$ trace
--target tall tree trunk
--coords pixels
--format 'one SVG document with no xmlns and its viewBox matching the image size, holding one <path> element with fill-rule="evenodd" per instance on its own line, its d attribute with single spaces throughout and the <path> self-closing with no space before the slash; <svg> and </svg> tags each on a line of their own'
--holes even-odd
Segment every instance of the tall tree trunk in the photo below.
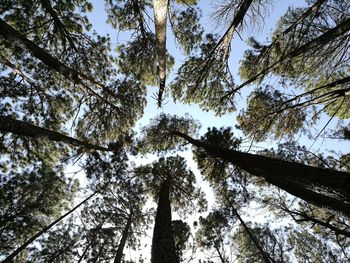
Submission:
<svg viewBox="0 0 350 263">
<path fill-rule="evenodd" d="M 209 60 L 214 53 L 217 48 L 222 48 L 224 53 L 223 56 L 223 60 L 227 60 L 229 55 L 229 47 L 233 38 L 234 32 L 239 25 L 243 23 L 243 20 L 248 10 L 252 3 L 252 0 L 246 0 L 242 1 L 236 14 L 232 22 L 229 27 L 210 53 L 207 58 Z"/>
<path fill-rule="evenodd" d="M 82 86 L 91 93 L 102 100 L 106 101 L 110 105 L 114 108 L 119 109 L 118 107 L 113 104 L 109 102 L 98 93 L 84 83 L 83 79 L 87 80 L 102 89 L 105 93 L 110 95 L 115 98 L 118 99 L 114 91 L 111 90 L 106 86 L 98 82 L 92 78 L 86 75 L 81 73 L 70 67 L 66 65 L 51 55 L 46 51 L 27 38 L 5 22 L 5 21 L 0 18 L 0 35 L 13 44 L 19 48 L 28 52 L 41 61 L 49 67 L 57 72 L 74 83 Z"/>
<path fill-rule="evenodd" d="M 122 236 L 120 241 L 118 247 L 114 261 L 114 263 L 121 263 L 123 254 L 124 246 L 125 248 L 126 241 L 128 237 L 130 228 L 132 223 L 133 212 L 131 208 L 130 210 L 130 213 L 128 217 L 126 225 L 122 233 Z"/>
<path fill-rule="evenodd" d="M 52 141 L 63 142 L 68 144 L 93 150 L 109 151 L 110 149 L 100 146 L 96 145 L 70 137 L 58 132 L 49 130 L 44 128 L 33 125 L 13 118 L 9 116 L 0 116 L 0 132 L 8 132 L 13 133 L 20 136 L 25 136 L 37 138 L 46 138 Z"/>
<path fill-rule="evenodd" d="M 230 200 L 227 198 L 226 200 L 228 201 L 230 205 L 233 212 L 240 222 L 246 232 L 251 240 L 252 240 L 254 244 L 259 251 L 260 254 L 265 262 L 266 263 L 272 263 L 273 261 L 270 257 L 264 250 L 259 240 L 254 234 L 241 217 L 236 209 Z"/>
<path fill-rule="evenodd" d="M 167 58 L 166 57 L 166 28 L 168 8 L 168 0 L 153 0 L 154 14 L 155 21 L 156 43 L 156 47 L 158 62 L 159 85 L 158 102 L 158 106 L 161 107 L 162 101 L 162 95 L 164 91 L 165 87 L 166 77 L 166 67 L 167 69 L 166 62 Z"/>
<path fill-rule="evenodd" d="M 62 22 L 59 18 L 56 12 L 53 8 L 51 4 L 51 0 L 41 0 L 42 5 L 44 9 L 48 12 L 54 21 L 56 28 L 61 32 L 61 36 L 62 36 L 64 41 L 65 37 L 69 42 L 72 48 L 77 52 L 79 52 L 78 51 L 74 43 L 74 42 L 69 33 Z"/>
<path fill-rule="evenodd" d="M 91 243 L 88 243 L 82 254 L 77 262 L 77 263 L 81 263 L 85 256 L 87 252 L 91 245 Z"/>
<path fill-rule="evenodd" d="M 221 263 L 227 263 L 225 259 L 220 251 L 219 247 L 217 246 L 215 246 L 215 250 L 216 250 L 219 256 Z"/>
<path fill-rule="evenodd" d="M 286 161 L 264 156 L 245 153 L 217 147 L 213 145 L 209 145 L 180 132 L 172 132 L 172 134 L 179 136 L 195 146 L 205 149 L 210 155 L 220 158 L 233 164 L 253 175 L 264 178 L 268 182 L 308 202 L 320 207 L 326 207 L 343 213 L 350 216 L 350 174 L 345 172 L 315 167 L 293 162 Z"/>
<path fill-rule="evenodd" d="M 146 35 L 146 31 L 144 23 L 144 18 L 143 20 L 142 12 L 138 3 L 139 0 L 131 0 L 132 6 L 133 6 L 133 10 L 138 21 L 138 25 L 142 36 L 144 38 L 148 37 Z"/>
<path fill-rule="evenodd" d="M 13 252 L 6 258 L 1 262 L 4 263 L 12 263 L 14 258 L 21 252 L 36 239 L 45 233 L 55 225 L 63 219 L 72 213 L 82 205 L 92 198 L 93 197 L 100 191 L 98 190 L 85 199 L 72 209 L 54 221 L 52 223 L 45 227 L 30 238 Z"/>
<path fill-rule="evenodd" d="M 170 188 L 170 183 L 169 179 L 162 183 L 160 190 L 157 210 L 156 214 L 155 223 L 152 241 L 151 263 L 179 263 L 176 255 L 174 238 L 172 228 L 171 210 L 169 194 Z"/>
<path fill-rule="evenodd" d="M 321 46 L 325 45 L 340 36 L 347 33 L 350 29 L 350 18 L 348 18 L 335 27 L 330 29 L 323 34 L 317 37 L 297 48 L 284 55 L 276 61 L 262 70 L 252 77 L 240 85 L 235 88 L 230 92 L 223 97 L 227 97 L 232 94 L 233 94 L 239 90 L 257 80 L 261 76 L 265 75 L 285 61 L 296 57 L 309 51 L 317 48 Z"/>
</svg>

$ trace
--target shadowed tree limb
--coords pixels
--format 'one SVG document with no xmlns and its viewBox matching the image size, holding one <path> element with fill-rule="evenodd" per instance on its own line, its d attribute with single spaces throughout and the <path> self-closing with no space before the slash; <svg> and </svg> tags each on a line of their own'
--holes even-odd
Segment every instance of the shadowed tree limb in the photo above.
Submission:
<svg viewBox="0 0 350 263">
<path fill-rule="evenodd" d="M 70 137 L 61 133 L 40 127 L 18 120 L 13 118 L 9 116 L 0 116 L 0 132 L 8 132 L 16 134 L 16 135 L 25 136 L 36 138 L 46 138 L 52 141 L 63 142 L 72 145 L 92 150 L 110 151 L 111 149 L 96 145 L 83 141 Z"/>
</svg>

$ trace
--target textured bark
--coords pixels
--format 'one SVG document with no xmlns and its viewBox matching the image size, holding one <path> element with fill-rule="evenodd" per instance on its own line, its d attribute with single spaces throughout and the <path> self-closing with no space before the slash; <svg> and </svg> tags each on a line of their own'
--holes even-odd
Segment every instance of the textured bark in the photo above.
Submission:
<svg viewBox="0 0 350 263">
<path fill-rule="evenodd" d="M 133 213 L 132 210 L 131 210 L 126 224 L 124 230 L 123 230 L 121 239 L 119 243 L 118 247 L 114 261 L 114 263 L 120 263 L 122 262 L 123 252 L 125 246 L 129 233 L 132 222 Z"/>
<path fill-rule="evenodd" d="M 164 91 L 165 87 L 166 77 L 166 67 L 167 69 L 166 60 L 167 60 L 166 55 L 166 26 L 167 20 L 168 4 L 168 0 L 153 0 L 154 12 L 155 23 L 156 41 L 156 49 L 158 60 L 159 87 L 158 100 L 158 106 L 161 107 L 162 101 L 162 95 Z"/>
<path fill-rule="evenodd" d="M 96 145 L 70 137 L 55 131 L 53 131 L 33 125 L 13 118 L 8 116 L 0 116 L 0 132 L 8 132 L 13 133 L 20 136 L 25 136 L 37 138 L 46 138 L 52 141 L 63 142 L 68 144 L 93 150 L 109 151 L 110 149 L 100 146 Z"/>
<path fill-rule="evenodd" d="M 13 252 L 1 262 L 4 263 L 12 263 L 14 258 L 20 253 L 29 245 L 33 242 L 39 237 L 45 233 L 55 225 L 63 219 L 68 216 L 85 203 L 97 194 L 100 191 L 95 191 L 95 192 L 85 199 L 80 203 L 72 209 L 57 219 L 47 226 L 45 227 L 30 238 Z"/>
<path fill-rule="evenodd" d="M 250 154 L 227 149 L 219 148 L 215 146 L 204 143 L 180 132 L 172 132 L 172 134 L 179 136 L 195 146 L 205 149 L 209 154 L 227 161 L 237 166 L 251 174 L 259 177 L 263 177 L 266 181 L 286 191 L 291 194 L 317 206 L 324 207 L 350 215 L 350 175 L 349 173 L 328 169 L 320 168 L 258 155 Z"/>
<path fill-rule="evenodd" d="M 156 214 L 155 223 L 152 241 L 151 263 L 177 263 L 179 262 L 176 255 L 174 238 L 172 228 L 171 209 L 169 193 L 170 189 L 170 183 L 168 179 L 162 183 L 159 195 L 158 205 Z"/>
</svg>

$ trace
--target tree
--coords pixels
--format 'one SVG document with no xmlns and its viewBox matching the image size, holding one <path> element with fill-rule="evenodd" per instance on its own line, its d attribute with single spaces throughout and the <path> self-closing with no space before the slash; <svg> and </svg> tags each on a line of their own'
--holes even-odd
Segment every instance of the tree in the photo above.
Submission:
<svg viewBox="0 0 350 263">
<path fill-rule="evenodd" d="M 224 237 L 228 234 L 229 230 L 228 226 L 228 222 L 225 216 L 219 211 L 213 211 L 205 218 L 200 217 L 199 224 L 200 228 L 196 234 L 197 244 L 201 247 L 207 249 L 214 249 L 219 257 L 221 263 L 225 263 L 229 261 L 228 260 L 224 253 L 224 248 L 225 244 L 224 241 Z"/>
<path fill-rule="evenodd" d="M 188 211 L 192 199 L 200 197 L 200 192 L 194 188 L 195 179 L 194 174 L 187 168 L 185 160 L 179 156 L 175 156 L 173 157 L 163 158 L 149 166 L 140 167 L 138 173 L 144 177 L 147 184 L 152 190 L 153 194 L 158 201 L 152 241 L 152 262 L 179 262 L 179 259 L 176 255 L 175 243 L 173 233 L 171 215 L 171 209 L 177 210 L 182 209 Z"/>
<path fill-rule="evenodd" d="M 143 130 L 145 134 L 143 139 L 157 144 L 153 150 L 168 150 L 179 144 L 187 142 L 198 148 L 204 149 L 208 154 L 223 160 L 229 162 L 253 175 L 264 178 L 267 182 L 276 186 L 306 201 L 321 207 L 326 207 L 343 213 L 349 215 L 349 209 L 348 202 L 349 198 L 347 188 L 349 178 L 349 174 L 345 172 L 322 168 L 314 167 L 293 162 L 286 161 L 264 156 L 240 152 L 230 149 L 230 145 L 222 147 L 208 143 L 204 140 L 197 140 L 178 130 L 184 130 L 180 123 L 186 123 L 185 127 L 190 125 L 194 121 L 184 119 L 176 120 L 176 117 L 171 117 L 164 114 L 154 120 L 154 125 L 150 125 Z M 152 138 L 155 130 L 164 132 L 161 134 L 157 133 L 157 138 Z M 324 190 L 320 192 L 315 190 L 315 187 L 320 187 Z M 332 177 L 332 181 L 326 179 Z"/>
<path fill-rule="evenodd" d="M 104 36 L 94 31 L 89 19 L 93 6 L 86 0 L 64 1 L 60 0 L 20 1 L 5 0 L 0 3 L 0 203 L 0 259 L 5 262 L 131 262 L 147 260 L 147 255 L 128 255 L 124 250 L 141 251 L 155 215 L 151 253 L 152 262 L 170 262 L 191 261 L 189 248 L 199 262 L 212 262 L 214 258 L 209 256 L 205 259 L 196 256 L 196 243 L 220 261 L 256 262 L 316 261 L 349 262 L 350 169 L 348 152 L 314 153 L 290 140 L 294 134 L 313 135 L 308 126 L 328 115 L 324 127 L 318 130 L 316 138 L 323 133 L 333 138 L 348 139 L 349 69 L 349 3 L 343 1 L 307 0 L 308 7 L 289 8 L 269 38 L 262 29 L 270 7 L 279 4 L 268 0 L 228 0 L 213 4 L 212 18 L 217 28 L 209 29 L 209 17 L 201 18 L 203 3 L 195 0 L 105 0 L 107 23 L 122 34 L 124 42 L 117 40 L 114 34 Z M 141 138 L 136 139 L 136 124 L 143 115 L 149 86 L 158 86 L 157 103 L 160 109 L 168 93 L 176 102 L 196 104 L 203 110 L 222 115 L 240 109 L 237 126 L 249 137 L 242 139 L 234 136 L 232 128 L 210 128 L 199 136 L 200 123 L 189 118 L 162 114 L 141 130 Z M 248 40 L 250 47 L 241 61 L 239 73 L 242 83 L 238 84 L 230 69 L 231 43 L 235 37 Z M 212 191 L 214 204 L 207 213 L 206 196 L 196 187 L 194 174 L 190 171 L 184 158 L 175 154 L 191 145 L 193 151 L 182 155 L 190 159 L 188 165 L 199 166 L 196 176 L 203 185 Z M 289 139 L 275 148 L 251 153 L 255 142 L 265 142 L 269 139 L 282 140 Z M 192 230 L 186 216 L 192 212 L 190 220 L 200 220 L 196 240 L 190 240 Z M 340 121 L 332 132 L 325 129 L 333 119 Z M 257 223 L 256 214 L 265 213 L 265 223 Z M 248 152 L 242 146 L 247 139 L 253 139 Z M 238 99 L 237 93 L 248 98 L 246 107 Z M 148 207 L 152 199 L 156 201 L 157 213 Z M 173 40 L 179 52 L 170 49 L 169 40 Z M 175 64 L 177 69 L 174 75 L 170 71 Z M 158 159 L 148 165 L 150 157 Z M 172 221 L 175 211 L 179 220 Z M 250 93 L 248 86 L 257 85 Z"/>
<path fill-rule="evenodd" d="M 309 112 L 314 120 L 322 112 L 326 112 L 332 119 L 336 116 L 345 119 L 349 117 L 347 111 L 348 99 L 346 95 L 349 89 L 349 79 L 347 75 L 348 67 L 348 56 L 347 52 L 349 23 L 348 19 L 349 5 L 338 1 L 327 2 L 321 0 L 317 1 L 309 1 L 311 7 L 303 8 L 289 9 L 285 15 L 281 18 L 269 44 L 262 44 L 253 39 L 250 40 L 251 50 L 246 51 L 245 58 L 241 63 L 240 76 L 245 82 L 236 88 L 232 94 L 247 85 L 256 82 L 260 83 L 269 76 L 277 76 L 280 80 L 281 86 L 292 85 L 306 90 L 300 94 L 287 96 L 276 95 L 282 93 L 267 91 L 261 94 L 261 88 L 255 91 L 250 98 L 248 110 L 242 112 L 239 120 L 241 127 L 246 134 L 252 135 L 259 140 L 263 138 L 261 132 L 265 135 L 272 133 L 278 137 L 282 135 L 295 133 L 303 126 L 306 120 L 306 109 L 315 105 L 320 105 L 316 113 Z M 282 118 L 288 119 L 287 128 L 280 130 Z M 249 125 L 250 121 L 258 121 L 257 129 Z M 258 106 L 262 111 L 260 115 L 256 111 Z M 259 106 L 258 100 L 263 105 Z M 253 104 L 255 100 L 258 104 Z"/>
<path fill-rule="evenodd" d="M 189 244 L 189 239 L 191 235 L 191 229 L 189 225 L 185 222 L 181 220 L 173 220 L 172 223 L 172 227 L 174 238 L 175 246 L 176 256 L 179 260 L 179 262 L 183 262 L 185 260 L 184 258 L 184 254 L 187 249 L 192 246 Z"/>
</svg>

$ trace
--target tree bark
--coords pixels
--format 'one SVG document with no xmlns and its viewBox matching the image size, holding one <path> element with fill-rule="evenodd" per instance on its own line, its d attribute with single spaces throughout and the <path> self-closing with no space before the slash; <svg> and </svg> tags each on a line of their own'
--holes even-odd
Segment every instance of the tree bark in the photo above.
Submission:
<svg viewBox="0 0 350 263">
<path fill-rule="evenodd" d="M 79 147 L 83 147 L 87 149 L 93 150 L 110 151 L 110 149 L 100 146 L 96 145 L 67 136 L 61 133 L 33 125 L 13 118 L 9 116 L 0 116 L 0 132 L 8 132 L 13 133 L 20 136 L 24 136 L 36 138 L 46 138 L 52 141 L 62 142 Z"/>
<path fill-rule="evenodd" d="M 122 233 L 122 236 L 120 241 L 118 247 L 114 261 L 114 263 L 120 263 L 122 262 L 123 252 L 126 242 L 127 238 L 128 238 L 129 232 L 132 222 L 133 212 L 131 208 L 127 221 L 126 225 Z"/>
<path fill-rule="evenodd" d="M 253 175 L 264 178 L 268 182 L 286 191 L 291 194 L 317 206 L 324 207 L 350 215 L 350 174 L 345 172 L 322 168 L 286 161 L 264 156 L 240 152 L 228 149 L 220 148 L 213 145 L 209 145 L 180 132 L 171 132 L 171 133 L 184 139 L 193 145 L 197 147 L 205 149 L 208 154 L 220 158 L 233 164 Z"/>
<path fill-rule="evenodd" d="M 167 60 L 166 55 L 166 26 L 167 20 L 168 4 L 168 0 L 153 0 L 154 12 L 155 23 L 156 41 L 156 48 L 158 60 L 159 87 L 158 100 L 158 106 L 161 107 L 162 101 L 162 95 L 164 91 L 165 87 L 166 77 L 166 67 L 167 69 L 166 60 Z"/>
<path fill-rule="evenodd" d="M 63 219 L 72 213 L 82 205 L 92 198 L 93 197 L 100 191 L 98 190 L 85 199 L 72 209 L 54 221 L 52 223 L 45 227 L 30 238 L 13 252 L 1 262 L 4 263 L 12 263 L 14 258 L 21 252 L 36 239 L 45 233 L 55 225 Z"/>
<path fill-rule="evenodd" d="M 171 209 L 169 193 L 170 189 L 170 182 L 171 181 L 167 180 L 162 183 L 159 195 L 158 205 L 156 214 L 155 223 L 152 241 L 151 263 L 177 263 L 179 262 L 176 255 L 174 238 L 173 235 L 171 216 Z"/>
</svg>

